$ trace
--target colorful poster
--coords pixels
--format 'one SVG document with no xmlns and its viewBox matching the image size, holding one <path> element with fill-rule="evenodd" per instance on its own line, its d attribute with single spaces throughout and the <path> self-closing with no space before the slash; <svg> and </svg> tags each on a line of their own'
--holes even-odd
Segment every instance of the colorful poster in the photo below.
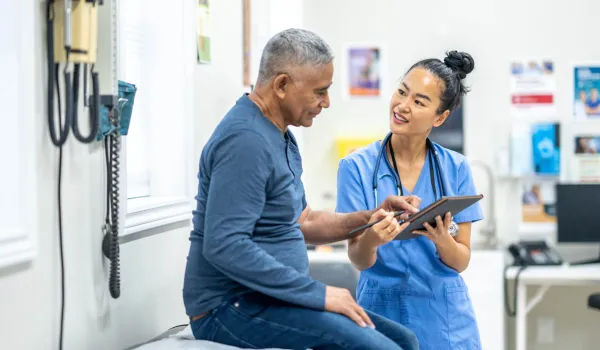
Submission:
<svg viewBox="0 0 600 350">
<path fill-rule="evenodd" d="M 574 137 L 574 150 L 575 156 L 573 159 L 574 164 L 571 166 L 575 180 L 582 183 L 595 183 L 600 182 L 600 136 L 582 136 L 584 135 Z"/>
<path fill-rule="evenodd" d="M 574 73 L 573 108 L 574 119 L 578 120 L 595 119 L 600 119 L 600 98 L 599 94 L 600 86 L 600 63 L 596 66 L 574 66 Z"/>
<path fill-rule="evenodd" d="M 550 181 L 546 182 L 526 182 L 524 185 L 522 199 L 522 223 L 556 223 L 555 192 L 555 183 Z"/>
<path fill-rule="evenodd" d="M 553 175 L 560 175 L 560 124 L 556 123 L 538 123 L 533 125 L 532 124 L 531 134 L 533 155 L 533 169 L 536 174 Z"/>
<path fill-rule="evenodd" d="M 510 82 L 511 111 L 513 115 L 521 117 L 554 117 L 557 111 L 555 102 L 556 86 L 555 76 L 553 64 L 552 60 L 516 60 L 511 63 Z"/>
<path fill-rule="evenodd" d="M 381 50 L 377 47 L 349 47 L 346 52 L 347 58 L 347 79 L 348 83 L 346 87 L 347 93 L 350 97 L 365 96 L 379 96 L 381 91 Z"/>
<path fill-rule="evenodd" d="M 358 149 L 367 146 L 376 141 L 380 139 L 376 137 L 368 138 L 370 137 L 359 137 L 357 138 L 340 138 L 336 139 L 337 156 L 338 160 L 343 158 Z"/>
<path fill-rule="evenodd" d="M 211 16 L 210 9 L 209 0 L 198 0 L 198 7 L 197 46 L 197 59 L 199 63 L 211 63 L 211 36 L 210 32 L 211 30 L 210 26 Z"/>
</svg>

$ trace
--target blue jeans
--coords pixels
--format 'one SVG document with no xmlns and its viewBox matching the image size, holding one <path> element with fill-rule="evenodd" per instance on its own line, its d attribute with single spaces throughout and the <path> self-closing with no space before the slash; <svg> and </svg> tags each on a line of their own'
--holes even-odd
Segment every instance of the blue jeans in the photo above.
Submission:
<svg viewBox="0 0 600 350">
<path fill-rule="evenodd" d="M 415 350 L 419 348 L 417 337 L 408 328 L 376 314 L 367 311 L 376 328 L 361 327 L 344 315 L 300 307 L 262 295 L 252 293 L 224 303 L 201 318 L 190 323 L 196 339 L 205 340 L 242 348 L 266 348 L 330 350 L 336 349 Z"/>
</svg>

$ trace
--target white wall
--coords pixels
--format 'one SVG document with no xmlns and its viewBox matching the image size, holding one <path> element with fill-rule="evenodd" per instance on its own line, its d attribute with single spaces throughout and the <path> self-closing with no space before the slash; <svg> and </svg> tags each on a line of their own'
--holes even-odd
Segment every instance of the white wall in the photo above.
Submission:
<svg viewBox="0 0 600 350">
<path fill-rule="evenodd" d="M 111 299 L 107 284 L 108 263 L 101 253 L 104 194 L 104 162 L 102 149 L 96 145 L 89 146 L 74 142 L 72 134 L 64 150 L 63 196 L 66 281 L 66 312 L 64 349 L 121 349 L 149 339 L 173 326 L 187 322 L 181 294 L 190 226 L 186 224 L 173 225 L 152 231 L 148 237 L 121 245 L 121 297 L 117 300 Z M 35 105 L 35 123 L 30 126 L 30 141 L 35 147 L 38 200 L 35 210 L 31 212 L 32 220 L 37 222 L 37 254 L 33 262 L 0 270 L 0 348 L 20 350 L 58 349 L 60 294 L 56 192 L 57 150 L 50 142 L 46 125 L 45 81 L 46 77 L 44 33 L 45 29 L 45 8 L 41 1 L 28 0 L 19 16 L 33 16 L 35 22 L 20 21 L 21 28 L 14 29 L 33 33 L 34 49 L 25 53 L 34 57 L 33 66 L 28 68 L 34 70 L 36 84 L 30 84 L 28 102 Z M 242 92 L 242 67 L 241 2 L 212 1 L 214 64 L 196 67 L 197 80 L 194 155 L 196 165 L 203 144 L 217 122 Z M 196 170 L 189 177 L 192 184 L 189 197 L 194 198 L 196 183 Z"/>
<path fill-rule="evenodd" d="M 258 76 L 259 66 L 263 50 L 269 39 L 280 31 L 291 28 L 303 28 L 303 5 L 302 0 L 251 0 L 251 39 L 252 43 L 251 54 L 251 81 L 255 82 Z M 305 154 L 303 135 L 303 128 L 300 128 L 291 126 L 290 128 L 296 137 L 301 155 Z"/>
<path fill-rule="evenodd" d="M 244 92 L 249 92 L 249 88 L 243 86 L 243 47 L 242 24 L 242 1 L 211 1 L 212 23 L 212 32 L 215 39 L 211 40 L 212 58 L 212 64 L 199 65 L 196 73 L 196 135 L 198 139 L 195 151 L 196 169 L 203 144 L 208 138 L 220 120 Z M 193 180 L 196 185 L 197 180 Z"/>
<path fill-rule="evenodd" d="M 554 60 L 558 83 L 557 101 L 559 117 L 567 121 L 571 118 L 570 111 L 572 73 L 568 64 L 574 61 L 591 61 L 600 59 L 600 46 L 588 44 L 595 41 L 596 14 L 600 9 L 600 3 L 584 0 L 564 2 L 502 0 L 490 1 L 465 0 L 457 2 L 442 1 L 416 2 L 381 0 L 369 3 L 355 0 L 304 0 L 304 27 L 319 34 L 332 46 L 336 56 L 333 88 L 330 92 L 332 106 L 320 115 L 311 128 L 304 130 L 305 154 L 305 182 L 308 200 L 312 207 L 332 209 L 335 205 L 337 163 L 334 146 L 334 136 L 382 136 L 389 130 L 387 120 L 389 99 L 400 77 L 413 62 L 429 56 L 443 58 L 445 51 L 455 49 L 472 53 L 477 67 L 467 80 L 473 89 L 465 101 L 465 154 L 494 166 L 496 152 L 507 146 L 510 128 L 514 122 L 509 115 L 509 61 L 516 58 L 548 57 Z M 531 314 L 530 326 L 534 327 L 537 316 L 548 315 L 556 318 L 557 333 L 554 344 L 541 345 L 535 344 L 535 329 L 531 328 L 528 349 L 590 349 L 584 345 L 600 339 L 600 335 L 595 330 L 600 321 L 600 314 L 585 309 L 586 298 L 595 288 L 567 289 L 563 288 L 551 289 L 546 298 Z M 383 45 L 386 70 L 383 85 L 383 97 L 379 100 L 343 100 L 341 93 L 343 46 L 347 43 L 373 43 Z M 516 181 L 499 180 L 497 184 L 496 207 L 499 237 L 504 242 L 517 239 L 520 216 L 520 187 Z M 565 258 L 597 254 L 597 246 L 576 250 L 562 249 Z M 475 179 L 482 193 L 488 192 L 482 171 L 474 170 Z M 571 135 L 563 135 L 563 146 L 570 143 Z M 574 302 L 577 307 L 566 307 L 566 300 Z M 555 236 L 551 232 L 547 237 L 553 240 Z M 564 152 L 573 152 L 566 146 Z"/>
</svg>

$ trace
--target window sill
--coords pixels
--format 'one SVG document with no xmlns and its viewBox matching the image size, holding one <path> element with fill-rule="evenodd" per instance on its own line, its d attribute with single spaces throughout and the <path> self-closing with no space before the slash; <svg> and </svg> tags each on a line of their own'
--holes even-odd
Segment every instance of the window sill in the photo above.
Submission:
<svg viewBox="0 0 600 350">
<path fill-rule="evenodd" d="M 170 197 L 144 197 L 146 198 L 127 199 L 127 212 L 124 232 L 123 236 L 141 232 L 176 223 L 190 220 L 192 216 L 192 207 L 190 201 L 184 198 L 178 197 L 174 198 Z"/>
</svg>

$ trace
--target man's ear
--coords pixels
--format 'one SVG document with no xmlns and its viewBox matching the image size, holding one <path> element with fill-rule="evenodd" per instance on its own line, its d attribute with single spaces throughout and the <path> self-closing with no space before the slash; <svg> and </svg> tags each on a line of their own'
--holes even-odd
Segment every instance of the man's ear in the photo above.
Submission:
<svg viewBox="0 0 600 350">
<path fill-rule="evenodd" d="M 435 120 L 433 125 L 434 127 L 438 127 L 442 125 L 448 117 L 451 111 L 447 110 L 435 118 L 437 119 Z"/>
<path fill-rule="evenodd" d="M 291 81 L 288 75 L 286 74 L 280 74 L 274 79 L 273 84 L 273 88 L 275 92 L 280 99 L 284 99 L 286 97 L 287 91 L 288 88 Z"/>
</svg>

